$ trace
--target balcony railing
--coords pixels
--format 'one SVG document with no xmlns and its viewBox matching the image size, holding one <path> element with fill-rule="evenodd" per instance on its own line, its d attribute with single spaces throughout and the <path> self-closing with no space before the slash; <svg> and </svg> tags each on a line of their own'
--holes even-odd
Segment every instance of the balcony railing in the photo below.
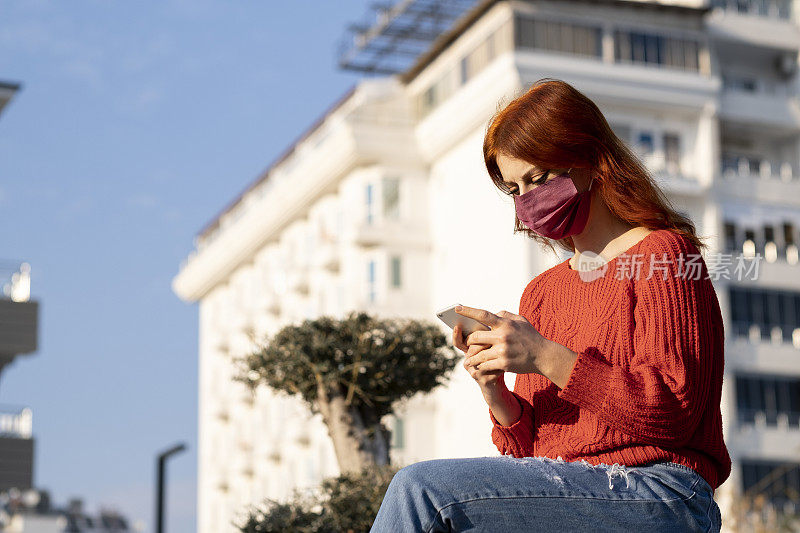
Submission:
<svg viewBox="0 0 800 533">
<path fill-rule="evenodd" d="M 4 409 L 0 411 L 0 437 L 9 437 L 26 439 L 30 439 L 32 435 L 32 410 L 26 407 L 18 410 Z"/>
<path fill-rule="evenodd" d="M 734 338 L 748 339 L 752 342 L 768 342 L 774 344 L 790 344 L 795 348 L 800 349 L 800 328 L 790 324 L 782 325 L 757 324 L 745 321 L 735 321 L 731 324 L 732 328 L 732 334 Z"/>
<path fill-rule="evenodd" d="M 791 16 L 791 0 L 711 0 L 711 6 L 721 8 L 726 11 L 737 12 L 743 14 L 783 19 L 788 20 Z"/>
<path fill-rule="evenodd" d="M 756 179 L 777 180 L 785 182 L 800 182 L 800 176 L 794 172 L 791 164 L 787 161 L 772 161 L 765 158 L 761 158 L 753 156 L 740 156 L 728 154 L 723 154 L 722 161 L 722 174 L 724 178 L 741 177 L 748 177 Z"/>
<path fill-rule="evenodd" d="M 768 426 L 789 429 L 800 429 L 800 412 L 770 410 L 746 408 L 737 409 L 739 423 L 745 425 L 753 425 L 759 427 L 764 427 Z"/>
<path fill-rule="evenodd" d="M 2 294 L 0 298 L 10 300 L 17 302 L 27 302 L 30 298 L 30 265 L 27 263 L 19 263 L 7 261 L 0 261 L 0 284 L 2 287 Z"/>
</svg>

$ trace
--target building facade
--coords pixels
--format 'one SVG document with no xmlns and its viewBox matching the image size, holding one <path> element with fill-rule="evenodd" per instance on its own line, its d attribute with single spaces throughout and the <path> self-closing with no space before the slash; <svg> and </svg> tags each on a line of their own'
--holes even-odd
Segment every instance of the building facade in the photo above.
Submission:
<svg viewBox="0 0 800 533">
<path fill-rule="evenodd" d="M 5 260 L 0 260 L 0 379 L 17 358 L 31 354 L 37 350 L 38 340 L 38 303 L 30 299 L 30 267 L 28 263 Z M 33 484 L 35 438 L 32 434 L 32 410 L 25 406 L 1 405 L 0 410 L 0 491 L 11 489 L 31 489 Z M 21 87 L 18 83 L 0 81 L 0 114 Z"/>
<path fill-rule="evenodd" d="M 338 471 L 333 450 L 320 416 L 311 417 L 297 400 L 262 390 L 253 398 L 233 377 L 236 358 L 253 350 L 257 341 L 289 323 L 325 314 L 340 316 L 354 309 L 435 321 L 434 311 L 456 302 L 492 310 L 517 311 L 521 292 L 531 278 L 567 257 L 546 252 L 532 240 L 513 234 L 514 202 L 495 188 L 485 171 L 481 146 L 490 115 L 543 76 L 566 80 L 597 103 L 615 131 L 635 149 L 678 209 L 691 217 L 717 259 L 726 253 L 764 256 L 757 279 L 720 278 L 714 281 L 724 314 L 727 340 L 723 409 L 725 438 L 734 462 L 732 476 L 715 494 L 726 520 L 737 497 L 761 483 L 767 473 L 798 491 L 800 447 L 800 267 L 798 259 L 800 216 L 800 115 L 797 68 L 800 29 L 797 6 L 789 1 L 766 2 L 482 1 L 402 74 L 361 80 L 197 237 L 196 248 L 181 266 L 172 287 L 183 300 L 199 303 L 199 413 L 198 520 L 200 533 L 226 531 L 248 504 L 288 496 L 293 488 L 313 485 Z M 458 366 L 448 385 L 404 403 L 387 423 L 393 429 L 392 460 L 400 465 L 432 458 L 496 455 L 486 404 L 468 373 Z M 503 253 L 482 253 L 481 245 Z"/>
</svg>

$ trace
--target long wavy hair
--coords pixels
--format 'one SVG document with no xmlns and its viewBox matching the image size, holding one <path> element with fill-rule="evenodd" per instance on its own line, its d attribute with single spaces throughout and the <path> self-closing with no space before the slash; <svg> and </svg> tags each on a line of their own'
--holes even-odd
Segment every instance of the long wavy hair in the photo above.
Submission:
<svg viewBox="0 0 800 533">
<path fill-rule="evenodd" d="M 494 184 L 505 194 L 509 194 L 497 163 L 497 156 L 500 152 L 535 165 L 541 169 L 577 167 L 588 167 L 594 175 L 593 189 L 600 188 L 597 193 L 616 217 L 635 226 L 642 225 L 652 230 L 669 229 L 686 237 L 700 250 L 706 246 L 698 237 L 691 219 L 676 211 L 664 193 L 655 182 L 646 167 L 625 143 L 614 133 L 596 104 L 573 86 L 561 80 L 550 78 L 540 78 L 526 92 L 492 115 L 484 137 L 483 150 L 485 165 Z M 572 236 L 556 240 L 544 237 L 528 229 L 514 214 L 514 233 L 522 232 L 553 250 L 553 241 L 565 250 L 575 252 Z"/>
</svg>

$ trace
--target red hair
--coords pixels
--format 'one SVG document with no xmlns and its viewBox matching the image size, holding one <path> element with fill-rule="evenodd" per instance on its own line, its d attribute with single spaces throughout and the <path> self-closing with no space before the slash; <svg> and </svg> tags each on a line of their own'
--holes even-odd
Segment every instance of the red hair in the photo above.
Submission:
<svg viewBox="0 0 800 533">
<path fill-rule="evenodd" d="M 497 162 L 498 153 L 526 161 L 542 169 L 577 167 L 590 168 L 596 176 L 593 188 L 599 188 L 598 193 L 613 215 L 625 222 L 650 229 L 669 229 L 686 237 L 699 249 L 706 247 L 696 235 L 695 227 L 691 219 L 675 210 L 663 192 L 654 181 L 646 167 L 623 141 L 618 138 L 595 103 L 568 83 L 552 78 L 542 78 L 536 82 L 523 94 L 495 113 L 491 119 L 484 138 L 483 149 L 485 165 L 494 184 L 502 191 L 507 194 Z M 553 240 L 542 236 L 526 228 L 515 215 L 514 233 L 522 232 L 553 249 Z M 575 252 L 571 236 L 554 241 L 563 249 Z"/>
</svg>

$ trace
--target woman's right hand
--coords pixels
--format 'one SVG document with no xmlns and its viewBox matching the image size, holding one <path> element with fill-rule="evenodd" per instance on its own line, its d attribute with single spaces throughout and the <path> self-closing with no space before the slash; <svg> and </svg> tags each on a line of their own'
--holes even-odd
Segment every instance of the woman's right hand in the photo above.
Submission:
<svg viewBox="0 0 800 533">
<path fill-rule="evenodd" d="M 466 360 L 491 345 L 475 344 L 467 346 L 463 335 L 463 331 L 460 324 L 456 324 L 453 330 L 453 343 L 460 351 L 465 352 L 465 361 L 463 365 L 480 387 L 484 397 L 488 402 L 497 398 L 502 389 L 506 388 L 503 370 L 482 370 L 466 364 Z"/>
</svg>

